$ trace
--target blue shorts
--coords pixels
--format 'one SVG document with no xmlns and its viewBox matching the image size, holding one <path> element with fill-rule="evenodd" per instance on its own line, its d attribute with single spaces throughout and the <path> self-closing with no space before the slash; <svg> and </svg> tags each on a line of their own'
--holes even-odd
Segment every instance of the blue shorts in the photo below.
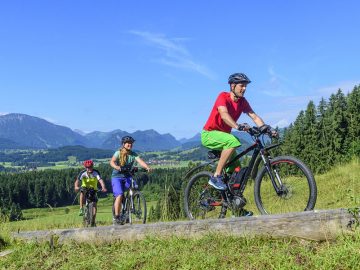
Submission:
<svg viewBox="0 0 360 270">
<path fill-rule="evenodd" d="M 129 177 L 113 177 L 111 181 L 112 183 L 113 196 L 116 197 L 124 194 L 124 192 L 130 188 L 131 184 L 131 178 Z"/>
</svg>

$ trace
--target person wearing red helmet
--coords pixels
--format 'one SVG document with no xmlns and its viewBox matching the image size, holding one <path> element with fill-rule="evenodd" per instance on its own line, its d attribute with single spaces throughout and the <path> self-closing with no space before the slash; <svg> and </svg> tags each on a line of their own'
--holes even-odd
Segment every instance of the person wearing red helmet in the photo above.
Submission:
<svg viewBox="0 0 360 270">
<path fill-rule="evenodd" d="M 135 161 L 142 167 L 148 171 L 152 170 L 151 169 L 146 162 L 141 159 L 132 149 L 133 145 L 135 141 L 131 136 L 124 136 L 121 141 L 122 145 L 120 149 L 115 152 L 109 163 L 113 169 L 112 174 L 112 183 L 113 195 L 115 199 L 114 204 L 114 212 L 115 216 L 114 221 L 115 224 L 122 224 L 122 217 L 120 217 L 121 209 L 121 204 L 123 197 L 124 192 L 130 187 L 131 181 L 130 177 L 128 173 L 131 169 Z"/>
<path fill-rule="evenodd" d="M 93 188 L 94 190 L 98 190 L 98 183 L 100 183 L 102 190 L 102 192 L 107 192 L 107 190 L 99 172 L 99 171 L 94 169 L 94 164 L 92 160 L 85 160 L 82 165 L 86 168 L 80 172 L 75 181 L 75 192 L 78 192 L 80 189 L 80 207 L 79 214 L 81 217 L 84 213 L 83 206 L 85 204 L 85 200 L 84 195 L 82 191 L 82 188 Z M 96 203 L 95 205 L 95 216 L 96 214 Z M 81 186 L 80 188 L 79 184 L 81 180 Z"/>
</svg>

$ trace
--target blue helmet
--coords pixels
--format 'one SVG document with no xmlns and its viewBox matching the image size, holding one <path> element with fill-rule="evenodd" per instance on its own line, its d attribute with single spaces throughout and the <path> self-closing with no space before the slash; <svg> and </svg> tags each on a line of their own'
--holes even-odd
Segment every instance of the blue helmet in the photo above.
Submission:
<svg viewBox="0 0 360 270">
<path fill-rule="evenodd" d="M 248 83 L 247 84 L 251 82 L 249 78 L 243 73 L 235 73 L 231 75 L 230 74 L 228 81 L 229 84 Z"/>
</svg>

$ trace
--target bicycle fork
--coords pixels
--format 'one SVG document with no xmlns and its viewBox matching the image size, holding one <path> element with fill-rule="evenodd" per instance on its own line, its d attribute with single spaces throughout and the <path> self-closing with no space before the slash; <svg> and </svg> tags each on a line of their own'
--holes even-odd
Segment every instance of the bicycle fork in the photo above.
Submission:
<svg viewBox="0 0 360 270">
<path fill-rule="evenodd" d="M 271 161 L 271 157 L 269 156 L 265 156 L 264 150 L 263 150 L 259 152 L 264 163 L 264 165 L 269 176 L 276 193 L 278 194 L 276 195 L 282 195 L 283 191 L 282 186 L 283 188 L 283 184 L 279 174 L 276 168 L 271 166 L 270 159 Z"/>
</svg>

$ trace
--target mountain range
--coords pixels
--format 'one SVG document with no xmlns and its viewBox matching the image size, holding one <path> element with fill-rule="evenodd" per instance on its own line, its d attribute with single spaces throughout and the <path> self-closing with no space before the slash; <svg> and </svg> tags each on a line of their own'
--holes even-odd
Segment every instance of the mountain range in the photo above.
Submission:
<svg viewBox="0 0 360 270">
<path fill-rule="evenodd" d="M 200 133 L 189 139 L 176 140 L 176 138 L 170 134 L 160 134 L 154 130 L 136 131 L 132 133 L 124 131 L 119 129 L 108 132 L 95 131 L 90 133 L 85 134 L 80 131 L 71 129 L 67 127 L 54 124 L 40 118 L 24 114 L 14 113 L 3 115 L 0 116 L 0 149 L 40 149 L 55 148 L 74 145 L 79 145 L 91 148 L 108 149 L 114 150 L 120 147 L 121 138 L 126 135 L 134 137 L 136 141 L 134 149 L 140 151 L 164 151 L 176 149 L 190 149 L 201 145 L 200 138 Z M 238 134 L 242 139 L 248 142 L 250 138 L 242 137 L 247 134 Z"/>
<path fill-rule="evenodd" d="M 107 132 L 96 131 L 86 134 L 75 131 L 67 127 L 54 124 L 40 118 L 24 114 L 14 113 L 0 116 L 0 149 L 27 149 L 25 148 L 39 149 L 54 148 L 71 145 L 81 145 L 87 147 L 106 149 L 115 149 L 119 147 L 121 139 L 124 135 L 129 135 L 135 138 L 136 142 L 134 148 L 139 151 L 147 151 L 168 150 L 181 147 L 183 143 L 177 140 L 170 134 L 160 134 L 154 130 L 137 131 L 132 133 L 120 130 L 116 130 Z M 200 144 L 200 140 L 197 140 L 197 144 Z M 191 139 L 184 142 L 193 141 Z"/>
</svg>

